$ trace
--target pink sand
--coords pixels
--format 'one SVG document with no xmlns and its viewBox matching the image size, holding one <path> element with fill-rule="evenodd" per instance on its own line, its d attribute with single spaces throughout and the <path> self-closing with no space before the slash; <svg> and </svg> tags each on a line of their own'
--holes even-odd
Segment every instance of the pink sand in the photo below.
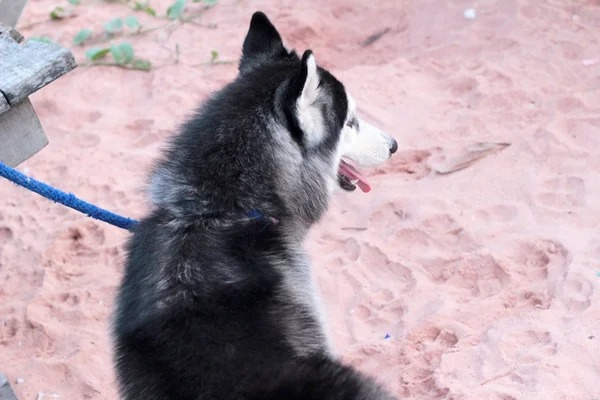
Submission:
<svg viewBox="0 0 600 400">
<path fill-rule="evenodd" d="M 136 218 L 144 214 L 143 180 L 164 139 L 196 104 L 236 75 L 236 65 L 191 67 L 209 59 L 211 50 L 218 50 L 224 60 L 237 58 L 253 10 L 262 9 L 271 17 L 287 41 L 301 51 L 310 45 L 318 62 L 339 77 L 356 97 L 362 117 L 397 137 L 401 149 L 386 166 L 369 171 L 372 192 L 337 195 L 325 220 L 312 232 L 309 242 L 318 281 L 325 298 L 339 355 L 409 399 L 549 399 L 590 400 L 600 398 L 600 97 L 600 66 L 581 63 L 600 56 L 600 7 L 597 1 L 483 0 L 417 0 L 389 1 L 337 0 L 271 1 L 225 0 L 207 13 L 203 22 L 218 24 L 217 30 L 186 25 L 169 35 L 160 32 L 132 40 L 139 55 L 164 66 L 148 74 L 112 68 L 80 68 L 35 94 L 32 99 L 51 144 L 19 169 L 110 210 Z M 0 180 L 0 370 L 8 375 L 20 399 L 49 399 L 54 392 L 62 399 L 116 399 L 110 356 L 108 320 L 121 271 L 126 232 L 89 218 Z M 79 7 L 80 15 L 72 20 L 21 29 L 26 36 L 49 33 L 66 44 L 84 26 L 99 29 L 109 18 L 130 14 L 123 5 L 98 3 Z M 474 142 L 509 142 L 511 146 L 447 176 L 435 173 L 430 166 L 445 156 L 455 155 Z M 30 0 L 19 25 L 46 19 L 55 0 Z M 361 45 L 368 37 L 389 28 L 386 34 L 369 46 Z M 171 65 L 176 44 L 181 48 L 180 64 Z M 474 7 L 477 19 L 465 20 L 463 10 Z M 154 7 L 164 13 L 169 1 L 154 1 Z"/>
</svg>

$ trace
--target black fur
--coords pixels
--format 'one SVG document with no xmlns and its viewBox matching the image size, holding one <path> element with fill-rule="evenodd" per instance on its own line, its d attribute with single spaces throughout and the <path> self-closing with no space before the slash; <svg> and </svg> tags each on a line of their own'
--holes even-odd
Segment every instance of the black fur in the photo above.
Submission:
<svg viewBox="0 0 600 400">
<path fill-rule="evenodd" d="M 313 310 L 295 296 L 288 276 L 308 274 L 301 255 L 301 241 L 306 230 L 321 217 L 329 202 L 326 186 L 332 172 L 319 172 L 321 163 L 331 166 L 348 107 L 343 85 L 326 71 L 319 68 L 322 90 L 320 102 L 327 134 L 318 148 L 308 149 L 292 109 L 306 79 L 306 52 L 302 59 L 284 49 L 279 34 L 264 14 L 255 12 L 244 44 L 239 77 L 213 96 L 175 135 L 154 172 L 152 180 L 154 210 L 136 226 L 128 245 L 125 273 L 118 292 L 113 330 L 116 371 L 122 399 L 166 400 L 243 399 L 393 399 L 370 380 L 333 359 L 327 351 L 323 333 Z M 283 150 L 299 162 L 290 168 L 280 154 Z M 247 217 L 252 210 L 258 210 L 264 217 Z M 289 332 L 297 326 L 295 337 L 291 338 Z"/>
</svg>

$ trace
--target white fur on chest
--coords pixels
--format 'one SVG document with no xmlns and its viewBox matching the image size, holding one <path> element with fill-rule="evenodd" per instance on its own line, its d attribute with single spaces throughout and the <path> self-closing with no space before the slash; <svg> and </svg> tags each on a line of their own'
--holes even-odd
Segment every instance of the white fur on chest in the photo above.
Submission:
<svg viewBox="0 0 600 400">
<path fill-rule="evenodd" d="M 280 265 L 280 271 L 283 275 L 283 283 L 279 292 L 279 296 L 287 306 L 285 310 L 282 310 L 281 326 L 290 344 L 299 355 L 305 355 L 323 352 L 333 355 L 333 344 L 329 332 L 329 326 L 325 308 L 316 284 L 312 277 L 311 265 L 306 254 L 302 251 L 297 253 L 293 265 Z M 306 321 L 306 312 L 308 312 L 310 321 Z"/>
</svg>

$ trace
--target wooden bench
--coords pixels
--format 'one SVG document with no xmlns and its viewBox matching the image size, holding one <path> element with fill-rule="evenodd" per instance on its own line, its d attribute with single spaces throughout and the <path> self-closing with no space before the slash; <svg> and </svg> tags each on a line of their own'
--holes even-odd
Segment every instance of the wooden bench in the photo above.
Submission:
<svg viewBox="0 0 600 400">
<path fill-rule="evenodd" d="M 24 42 L 24 37 L 14 29 L 27 0 L 0 0 L 0 162 L 12 167 L 16 166 L 33 156 L 49 143 L 28 96 L 77 67 L 74 57 L 70 51 L 59 46 L 35 41 Z M 0 373 L 0 400 L 17 400 L 8 378 Z"/>
<path fill-rule="evenodd" d="M 31 157 L 48 144 L 48 140 L 38 119 L 34 109 L 28 98 L 33 93 L 72 70 L 76 67 L 76 62 L 70 51 L 59 46 L 38 41 L 29 41 L 22 44 L 24 37 L 3 21 L 5 17 L 12 14 L 4 11 L 2 7 L 14 7 L 19 1 L 0 1 L 0 161 L 12 167 L 16 166 Z"/>
</svg>

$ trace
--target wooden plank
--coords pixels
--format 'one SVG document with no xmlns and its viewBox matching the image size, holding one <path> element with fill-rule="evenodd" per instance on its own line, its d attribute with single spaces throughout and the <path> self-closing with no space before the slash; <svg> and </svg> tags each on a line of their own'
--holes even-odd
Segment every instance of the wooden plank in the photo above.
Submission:
<svg viewBox="0 0 600 400">
<path fill-rule="evenodd" d="M 18 400 L 8 381 L 7 377 L 1 374 L 0 375 L 0 400 Z"/>
<path fill-rule="evenodd" d="M 38 119 L 34 109 L 28 98 L 23 101 L 12 106 L 8 111 L 0 115 L 0 162 L 4 163 L 9 166 L 15 167 L 35 154 L 48 144 L 48 140 Z"/>
<path fill-rule="evenodd" d="M 0 23 L 10 26 L 14 27 L 19 19 L 27 1 L 28 0 L 0 0 Z"/>
<path fill-rule="evenodd" d="M 34 41 L 29 41 L 24 44 L 20 45 L 6 35 L 0 35 L 0 90 L 6 98 L 9 104 L 15 104 L 23 100 L 33 93 L 77 67 L 74 57 L 70 51 L 57 45 Z"/>
</svg>

